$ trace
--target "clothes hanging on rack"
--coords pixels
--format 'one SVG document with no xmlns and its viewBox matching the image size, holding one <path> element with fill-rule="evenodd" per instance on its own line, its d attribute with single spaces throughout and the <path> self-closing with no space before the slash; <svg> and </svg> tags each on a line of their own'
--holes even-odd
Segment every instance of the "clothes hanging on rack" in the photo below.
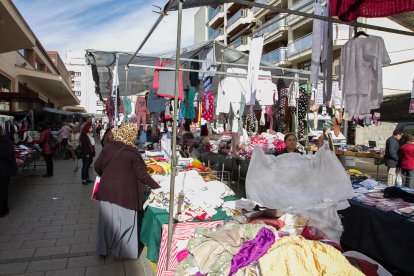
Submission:
<svg viewBox="0 0 414 276">
<path fill-rule="evenodd" d="M 223 113 L 229 113 L 230 109 L 230 105 L 233 101 L 233 103 L 242 103 L 242 96 L 245 100 L 246 91 L 250 88 L 248 88 L 247 78 L 244 78 L 228 76 L 219 82 L 218 89 L 216 115 L 218 115 L 222 112 Z M 232 74 L 246 74 L 246 70 L 239 68 L 227 68 L 227 73 Z"/>
<path fill-rule="evenodd" d="M 249 89 L 246 92 L 245 99 L 246 97 L 246 104 L 249 105 L 254 104 L 255 100 L 255 95 L 257 92 L 258 84 L 259 80 L 259 76 L 261 72 L 259 68 L 262 55 L 264 39 L 263 35 L 258 37 L 251 38 L 249 55 L 247 73 L 247 80 Z M 269 74 L 270 76 L 270 71 Z"/>
<path fill-rule="evenodd" d="M 387 52 L 384 41 L 381 37 L 371 35 L 368 37 L 358 37 L 350 39 L 343 47 L 341 53 L 341 62 L 342 68 L 341 72 L 343 75 L 342 82 L 342 87 L 345 107 L 351 117 L 359 114 L 370 113 L 371 109 L 379 108 L 383 98 L 382 73 L 382 67 L 390 64 L 391 61 Z"/>
<path fill-rule="evenodd" d="M 410 0 L 363 0 L 365 1 L 357 0 L 330 0 L 330 16 L 337 16 L 341 21 L 350 22 L 355 21 L 359 17 L 371 18 L 374 17 L 386 17 L 397 14 L 412 11 L 414 11 L 414 1 Z"/>
<path fill-rule="evenodd" d="M 312 49 L 311 68 L 310 82 L 316 89 L 318 86 L 318 75 L 320 71 L 320 64 L 326 62 L 326 54 L 328 46 L 328 23 L 329 22 L 315 19 L 314 18 L 313 23 Z M 314 14 L 322 16 L 328 16 L 329 12 L 329 8 L 316 1 L 314 5 Z M 324 54 L 321 61 L 321 49 Z"/>
<path fill-rule="evenodd" d="M 298 109 L 298 123 L 299 127 L 298 138 L 300 139 L 305 137 L 305 126 L 304 121 L 306 120 L 306 116 L 308 109 L 308 94 L 305 88 L 300 86 L 299 90 Z"/>
<path fill-rule="evenodd" d="M 205 93 L 203 93 L 202 105 L 202 113 L 201 118 L 205 119 L 208 122 L 212 122 L 214 119 L 214 97 L 212 91 L 211 92 L 207 94 Z"/>
<path fill-rule="evenodd" d="M 191 86 L 196 87 L 200 84 L 200 81 L 198 77 L 198 72 L 189 72 L 189 76 L 190 84 Z M 201 69 L 200 68 L 200 63 L 198 62 L 191 62 L 190 67 L 190 69 L 197 70 Z M 198 56 L 195 56 L 194 59 L 198 59 Z"/>
<path fill-rule="evenodd" d="M 292 81 L 289 87 L 288 98 L 288 106 L 290 107 L 294 107 L 294 109 L 297 105 L 297 101 L 299 97 L 299 83 L 296 81 Z"/>
<path fill-rule="evenodd" d="M 287 88 L 283 79 L 280 79 L 277 84 L 278 93 L 278 97 L 276 113 L 276 119 L 278 126 L 278 132 L 285 133 L 287 125 L 286 124 L 286 117 L 288 109 L 287 99 L 288 93 L 289 92 Z"/>
<path fill-rule="evenodd" d="M 131 103 L 131 99 L 129 97 L 125 97 L 124 103 L 124 107 L 125 113 L 126 115 L 130 115 L 132 111 Z"/>
<path fill-rule="evenodd" d="M 273 97 L 275 97 L 277 90 L 277 85 L 272 82 L 271 73 L 270 71 L 264 71 L 260 70 L 259 73 L 260 77 L 258 78 L 255 90 L 255 95 L 253 95 L 256 99 L 259 105 L 272 105 L 273 103 Z"/>
<path fill-rule="evenodd" d="M 169 70 L 155 69 L 154 71 L 153 86 L 153 90 L 157 91 L 157 95 L 161 97 L 174 98 L 175 90 L 175 70 Z M 182 102 L 184 98 L 183 83 L 182 70 L 179 73 L 179 86 L 178 88 L 179 92 L 178 99 Z M 170 66 L 175 66 L 175 61 L 158 61 L 154 66 L 163 67 Z"/>
<path fill-rule="evenodd" d="M 184 96 L 184 112 L 185 110 L 184 117 L 186 119 L 194 119 L 196 114 L 195 115 L 194 99 L 196 95 L 196 90 L 194 87 L 190 87 L 189 89 L 185 91 Z"/>
<path fill-rule="evenodd" d="M 155 112 L 159 113 L 165 110 L 165 104 L 166 100 L 164 98 L 157 96 L 157 94 L 155 90 L 151 90 L 148 95 L 148 105 L 147 107 L 149 112 Z"/>
<path fill-rule="evenodd" d="M 136 101 L 135 110 L 136 117 L 137 121 L 137 127 L 139 128 L 142 121 L 143 128 L 145 131 L 146 127 L 146 123 L 147 113 L 148 111 L 145 97 L 138 97 Z"/>
</svg>

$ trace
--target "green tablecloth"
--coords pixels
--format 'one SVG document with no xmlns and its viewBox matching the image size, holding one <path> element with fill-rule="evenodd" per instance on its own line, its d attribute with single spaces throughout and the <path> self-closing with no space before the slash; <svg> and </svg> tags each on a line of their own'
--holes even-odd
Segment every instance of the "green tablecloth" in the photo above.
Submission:
<svg viewBox="0 0 414 276">
<path fill-rule="evenodd" d="M 155 263 L 158 263 L 161 239 L 162 229 L 162 224 L 168 224 L 169 215 L 167 210 L 157 208 L 148 206 L 145 211 L 142 222 L 140 233 L 140 240 L 143 244 L 147 246 L 147 259 L 148 259 Z M 216 208 L 217 212 L 211 219 L 213 221 L 221 220 L 225 220 L 229 218 L 224 211 L 220 208 Z M 226 197 L 223 201 L 233 201 L 239 198 L 233 197 Z"/>
</svg>

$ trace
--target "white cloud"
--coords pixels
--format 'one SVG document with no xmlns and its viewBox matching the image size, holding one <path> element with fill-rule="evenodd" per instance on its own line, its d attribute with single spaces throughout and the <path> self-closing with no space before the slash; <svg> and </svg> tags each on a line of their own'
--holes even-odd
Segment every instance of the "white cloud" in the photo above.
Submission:
<svg viewBox="0 0 414 276">
<path fill-rule="evenodd" d="M 29 1 L 21 0 L 14 0 L 16 5 L 44 47 L 48 50 L 57 50 L 64 59 L 68 50 L 76 51 L 88 49 L 115 51 L 135 51 L 138 46 L 155 22 L 159 15 L 151 11 L 156 10 L 152 5 L 164 6 L 167 0 L 137 1 L 89 0 L 76 1 L 36 0 Z M 177 11 L 172 11 L 164 19 L 147 42 L 141 53 L 163 53 L 175 50 L 177 27 Z M 189 9 L 183 11 L 182 40 L 182 47 L 193 45 L 193 37 L 194 15 L 197 9 Z M 111 10 L 105 10 L 105 4 L 109 6 Z"/>
</svg>

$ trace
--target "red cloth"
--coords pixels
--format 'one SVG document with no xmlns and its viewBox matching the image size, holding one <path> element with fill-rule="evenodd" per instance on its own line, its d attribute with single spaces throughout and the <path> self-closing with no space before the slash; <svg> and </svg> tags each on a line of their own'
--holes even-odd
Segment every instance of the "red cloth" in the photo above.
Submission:
<svg viewBox="0 0 414 276">
<path fill-rule="evenodd" d="M 359 17 L 373 18 L 374 17 L 385 17 L 411 11 L 414 11 L 414 0 L 392 0 L 394 1 L 386 0 L 330 0 L 330 16 L 338 16 L 339 19 L 346 22 L 351 22 L 355 20 Z"/>
<path fill-rule="evenodd" d="M 407 143 L 402 146 L 401 146 L 399 150 L 400 152 L 400 167 L 405 170 L 414 170 L 414 144 Z"/>
<path fill-rule="evenodd" d="M 51 129 L 46 129 L 42 131 L 40 136 L 38 140 L 33 140 L 33 143 L 39 144 L 41 147 L 42 151 L 42 155 L 49 155 L 53 154 L 53 151 L 51 147 L 50 143 L 52 139 L 52 134 L 50 130 Z"/>
</svg>

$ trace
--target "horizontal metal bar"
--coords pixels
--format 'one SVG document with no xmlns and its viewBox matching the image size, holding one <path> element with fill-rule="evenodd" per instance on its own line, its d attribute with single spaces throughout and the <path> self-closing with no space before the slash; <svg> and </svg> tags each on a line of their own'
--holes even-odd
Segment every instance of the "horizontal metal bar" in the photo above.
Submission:
<svg viewBox="0 0 414 276">
<path fill-rule="evenodd" d="M 172 67 L 165 67 L 148 65 L 132 64 L 128 65 L 131 67 L 147 68 L 164 70 L 175 71 L 176 69 Z M 247 77 L 247 74 L 228 73 L 228 72 L 217 71 L 214 73 L 221 75 L 244 78 Z M 299 78 L 294 77 L 280 76 L 271 76 L 272 79 L 283 79 L 300 80 L 304 80 L 308 81 L 308 78 L 298 77 Z M 203 70 L 189 69 L 181 68 L 180 71 L 185 72 L 192 72 L 205 73 L 209 73 L 212 71 Z M 262 75 L 257 76 L 260 77 L 268 77 L 270 76 Z"/>
</svg>

